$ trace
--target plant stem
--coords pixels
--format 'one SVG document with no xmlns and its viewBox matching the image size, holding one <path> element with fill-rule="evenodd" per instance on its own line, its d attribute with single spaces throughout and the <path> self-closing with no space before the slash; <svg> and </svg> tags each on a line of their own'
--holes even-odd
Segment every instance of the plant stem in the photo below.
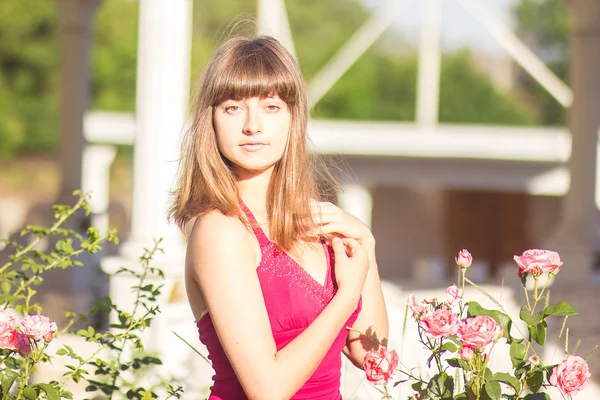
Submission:
<svg viewBox="0 0 600 400">
<path fill-rule="evenodd" d="M 85 196 L 80 195 L 79 199 L 74 206 L 70 208 L 68 212 L 57 220 L 53 226 L 49 230 L 49 232 L 53 232 L 64 223 L 64 221 L 68 218 L 79 209 L 85 200 Z M 35 239 L 30 242 L 28 246 L 19 251 L 15 254 L 13 259 L 18 259 L 29 252 L 37 244 L 41 241 L 42 237 L 38 235 Z M 12 265 L 13 265 L 14 261 L 7 261 L 0 269 L 0 274 L 2 273 Z"/>
<path fill-rule="evenodd" d="M 161 240 L 156 241 L 152 250 L 147 252 L 147 256 L 142 258 L 143 271 L 140 277 L 140 281 L 136 293 L 136 298 L 134 303 L 134 307 L 131 316 L 132 320 L 129 325 L 123 334 L 125 337 L 136 327 L 133 321 L 135 317 L 136 312 L 140 303 L 141 293 L 141 289 L 147 277 L 149 270 L 149 265 L 150 261 L 157 250 Z M 125 346 L 125 341 L 128 339 L 125 339 L 118 353 L 116 364 L 117 368 L 120 368 L 121 360 Z M 111 386 L 115 387 L 117 379 L 119 375 L 118 373 L 113 373 Z M 108 400 L 112 400 L 114 392 L 111 392 Z"/>
<path fill-rule="evenodd" d="M 539 302 L 538 290 L 538 286 L 539 282 L 538 281 L 538 277 L 534 276 L 534 287 L 533 291 L 534 301 L 533 307 L 534 308 L 530 309 L 530 313 L 533 315 L 537 306 L 538 300 Z"/>
<path fill-rule="evenodd" d="M 525 285 L 523 285 L 523 287 L 527 304 L 528 309 L 531 310 L 531 305 L 528 293 L 528 291 Z"/>
</svg>

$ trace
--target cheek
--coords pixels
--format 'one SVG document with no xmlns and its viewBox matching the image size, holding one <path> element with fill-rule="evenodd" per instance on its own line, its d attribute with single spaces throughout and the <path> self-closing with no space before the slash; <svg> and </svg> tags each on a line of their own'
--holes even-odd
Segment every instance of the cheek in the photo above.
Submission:
<svg viewBox="0 0 600 400">
<path fill-rule="evenodd" d="M 213 123 L 216 137 L 216 141 L 218 149 L 222 154 L 228 153 L 228 149 L 230 148 L 233 139 L 233 135 L 231 133 L 232 129 L 231 124 L 224 123 L 223 120 L 215 119 Z"/>
<path fill-rule="evenodd" d="M 273 139 L 273 142 L 276 142 L 277 146 L 276 146 L 279 150 L 283 151 L 286 147 L 288 143 L 290 136 L 290 120 L 289 115 L 286 115 L 274 122 L 273 130 L 276 132 Z"/>
</svg>

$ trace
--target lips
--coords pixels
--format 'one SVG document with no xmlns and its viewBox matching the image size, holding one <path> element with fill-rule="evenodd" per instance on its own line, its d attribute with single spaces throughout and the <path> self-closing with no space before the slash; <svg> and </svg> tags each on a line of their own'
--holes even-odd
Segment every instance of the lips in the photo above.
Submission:
<svg viewBox="0 0 600 400">
<path fill-rule="evenodd" d="M 248 142 L 240 145 L 245 151 L 250 152 L 256 152 L 266 147 L 268 145 L 267 144 L 260 142 Z"/>
</svg>

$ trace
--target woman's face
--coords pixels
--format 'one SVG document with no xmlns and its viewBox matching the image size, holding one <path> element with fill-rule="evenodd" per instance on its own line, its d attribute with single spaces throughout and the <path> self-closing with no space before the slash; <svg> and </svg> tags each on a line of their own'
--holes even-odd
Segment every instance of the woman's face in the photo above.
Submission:
<svg viewBox="0 0 600 400">
<path fill-rule="evenodd" d="M 216 132 L 217 144 L 222 155 L 232 163 L 233 171 L 239 179 L 252 175 L 257 175 L 266 172 L 270 173 L 275 165 L 282 157 L 288 141 L 290 126 L 290 113 L 286 103 L 277 96 L 263 98 L 255 97 L 238 100 L 225 100 L 214 108 L 213 115 L 214 128 Z"/>
</svg>

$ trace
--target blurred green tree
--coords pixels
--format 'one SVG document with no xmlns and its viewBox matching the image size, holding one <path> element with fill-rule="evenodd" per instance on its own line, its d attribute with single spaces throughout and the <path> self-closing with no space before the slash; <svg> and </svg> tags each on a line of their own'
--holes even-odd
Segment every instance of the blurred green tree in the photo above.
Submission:
<svg viewBox="0 0 600 400">
<path fill-rule="evenodd" d="M 57 30 L 57 11 L 54 2 L 49 0 L 10 0 L 1 2 L 0 7 L 0 156 L 10 155 L 17 151 L 27 152 L 35 150 L 48 150 L 56 145 L 57 108 L 58 50 L 55 38 Z"/>
<path fill-rule="evenodd" d="M 6 0 L 1 2 L 0 23 L 0 156 L 52 150 L 56 146 L 57 136 L 58 79 L 57 9 L 53 0 Z M 323 118 L 406 120 L 414 120 L 417 64 L 415 51 L 394 31 L 389 31 L 353 65 L 316 106 L 314 115 Z M 92 109 L 133 112 L 135 108 L 138 0 L 104 0 L 96 16 L 92 54 Z M 527 124 L 535 121 L 512 96 L 499 92 L 487 78 L 476 72 L 467 53 L 445 55 L 442 63 L 440 119 L 449 122 L 509 124 Z M 359 0 L 287 0 L 286 4 L 300 65 L 308 81 L 370 16 Z M 197 77 L 208 57 L 218 44 L 233 32 L 253 32 L 255 26 L 256 0 L 195 0 L 194 7 L 192 66 L 193 78 Z"/>
<path fill-rule="evenodd" d="M 569 25 L 568 11 L 563 0 L 521 0 L 515 7 L 515 11 L 517 27 L 517 33 L 521 39 L 535 51 L 555 74 L 564 81 L 568 83 L 569 45 L 568 41 Z M 544 89 L 530 76 L 523 70 L 518 80 L 520 88 L 523 93 L 529 94 L 530 100 L 535 105 L 538 118 L 542 124 L 553 125 L 565 125 L 567 110 L 563 107 Z"/>
</svg>

